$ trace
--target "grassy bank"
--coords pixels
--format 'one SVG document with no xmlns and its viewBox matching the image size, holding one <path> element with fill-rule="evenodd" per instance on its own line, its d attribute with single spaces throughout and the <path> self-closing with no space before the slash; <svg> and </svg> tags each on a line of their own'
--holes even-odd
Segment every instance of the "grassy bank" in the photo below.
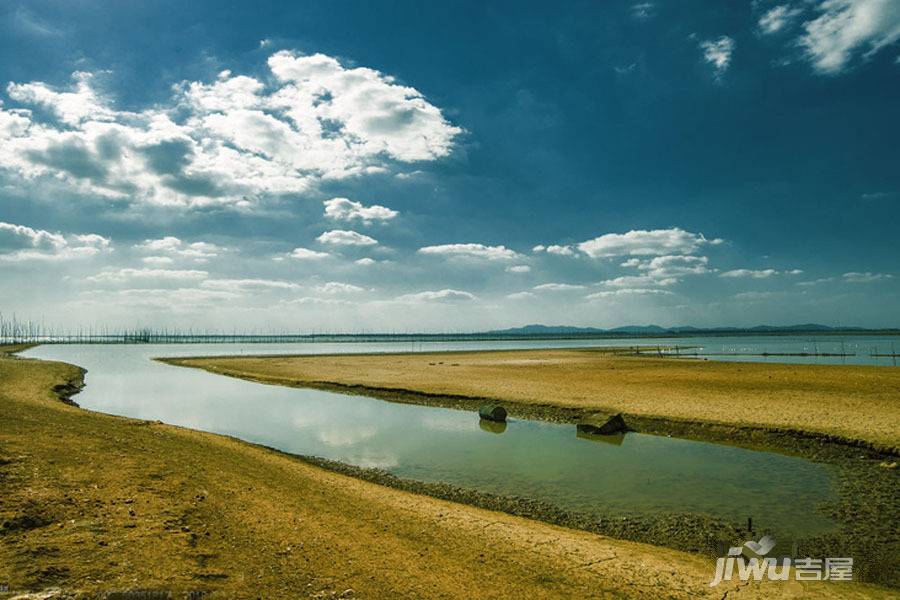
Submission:
<svg viewBox="0 0 900 600">
<path fill-rule="evenodd" d="M 91 413 L 59 401 L 59 395 L 78 388 L 83 373 L 77 366 L 0 356 L 0 553 L 0 585 L 13 590 L 61 589 L 61 596 L 96 597 L 110 591 L 165 590 L 180 594 L 201 590 L 215 597 L 409 597 L 720 597 L 728 588 L 707 588 L 713 564 L 705 557 L 611 539 L 387 488 L 332 472 L 279 453 L 228 438 L 155 423 Z M 881 588 L 859 584 L 792 584 L 776 584 L 791 596 L 852 597 L 889 597 Z M 762 592 L 753 586 L 729 593 L 748 597 Z"/>
<path fill-rule="evenodd" d="M 529 416 L 570 420 L 593 411 L 622 412 L 637 418 L 653 418 L 813 434 L 870 447 L 891 454 L 900 453 L 900 368 L 744 363 L 684 360 L 626 356 L 607 349 L 573 349 L 405 354 L 256 357 L 219 357 L 166 359 L 171 364 L 198 367 L 214 372 L 264 382 L 373 392 L 381 396 L 409 392 L 445 405 L 468 399 L 490 398 L 501 400 Z"/>
</svg>

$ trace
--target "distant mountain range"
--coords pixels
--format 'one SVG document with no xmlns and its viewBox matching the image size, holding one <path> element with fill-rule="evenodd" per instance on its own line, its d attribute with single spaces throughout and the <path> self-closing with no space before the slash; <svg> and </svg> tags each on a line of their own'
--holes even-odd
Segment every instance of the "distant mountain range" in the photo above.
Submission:
<svg viewBox="0 0 900 600">
<path fill-rule="evenodd" d="M 657 325 L 630 325 L 607 329 L 587 327 L 551 326 L 540 324 L 532 324 L 520 327 L 484 332 L 490 335 L 556 336 L 563 335 L 594 335 L 639 336 L 690 335 L 715 334 L 787 334 L 796 333 L 883 332 L 881 331 L 898 332 L 898 329 L 871 329 L 856 327 L 834 327 L 812 323 L 783 326 L 760 325 L 752 327 L 727 327 L 701 328 L 690 326 L 682 326 L 665 328 Z"/>
</svg>

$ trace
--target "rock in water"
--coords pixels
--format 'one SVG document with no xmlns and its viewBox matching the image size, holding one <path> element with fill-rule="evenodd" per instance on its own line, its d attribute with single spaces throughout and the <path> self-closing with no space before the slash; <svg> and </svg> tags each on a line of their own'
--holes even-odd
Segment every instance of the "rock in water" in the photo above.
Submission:
<svg viewBox="0 0 900 600">
<path fill-rule="evenodd" d="M 599 413 L 586 418 L 577 425 L 577 430 L 585 433 L 603 435 L 609 435 L 628 431 L 628 428 L 621 414 L 617 414 L 610 416 Z"/>
<path fill-rule="evenodd" d="M 501 406 L 494 404 L 487 404 L 480 407 L 479 414 L 482 419 L 498 422 L 505 422 L 507 417 L 507 411 Z"/>
</svg>

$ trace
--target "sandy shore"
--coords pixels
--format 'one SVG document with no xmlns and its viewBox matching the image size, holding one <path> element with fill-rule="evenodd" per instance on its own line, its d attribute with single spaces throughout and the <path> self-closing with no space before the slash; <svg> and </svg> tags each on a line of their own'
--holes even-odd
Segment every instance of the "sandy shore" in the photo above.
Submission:
<svg viewBox="0 0 900 600">
<path fill-rule="evenodd" d="M 168 363 L 201 368 L 218 373 L 271 383 L 319 387 L 332 386 L 384 395 L 410 393 L 441 397 L 435 403 L 452 404 L 453 400 L 488 398 L 501 400 L 539 417 L 572 420 L 593 411 L 620 412 L 633 416 L 813 434 L 870 447 L 891 454 L 900 454 L 900 369 L 862 366 L 830 366 L 723 362 L 626 356 L 607 349 L 570 349 L 404 354 L 255 357 L 223 357 L 167 359 Z"/>
<path fill-rule="evenodd" d="M 515 597 L 723 597 L 772 597 L 888 598 L 889 590 L 863 584 L 768 583 L 758 586 L 708 588 L 713 562 L 706 557 L 604 537 L 392 489 L 325 470 L 291 457 L 229 438 L 150 422 L 102 415 L 59 402 L 59 397 L 77 389 L 83 372 L 70 365 L 0 356 L 0 475 L 5 493 L 0 495 L 0 583 L 12 590 L 60 589 L 62 597 L 95 597 L 108 591 L 165 590 L 179 594 L 201 590 L 215 597 L 404 597 L 408 598 Z"/>
<path fill-rule="evenodd" d="M 637 431 L 697 439 L 798 455 L 827 465 L 835 476 L 837 499 L 818 508 L 839 524 L 833 532 L 803 541 L 806 549 L 823 556 L 850 552 L 860 560 L 861 577 L 900 587 L 900 571 L 891 557 L 900 552 L 900 478 L 896 469 L 898 440 L 898 403 L 894 394 L 900 371 L 891 368 L 719 363 L 623 356 L 620 351 L 602 350 L 547 350 L 361 355 L 178 358 L 164 361 L 266 383 L 370 395 L 387 400 L 474 410 L 487 400 L 499 400 L 518 417 L 574 422 L 596 411 L 625 413 L 628 424 Z M 729 524 L 687 513 L 675 519 L 628 520 L 626 527 L 613 519 L 587 519 L 582 515 L 561 513 L 557 507 L 522 505 L 514 499 L 485 501 L 478 494 L 454 491 L 452 495 L 419 484 L 417 491 L 629 540 L 663 545 L 677 549 L 710 552 L 716 540 L 729 539 Z M 392 476 L 351 472 L 385 485 L 399 485 Z"/>
</svg>

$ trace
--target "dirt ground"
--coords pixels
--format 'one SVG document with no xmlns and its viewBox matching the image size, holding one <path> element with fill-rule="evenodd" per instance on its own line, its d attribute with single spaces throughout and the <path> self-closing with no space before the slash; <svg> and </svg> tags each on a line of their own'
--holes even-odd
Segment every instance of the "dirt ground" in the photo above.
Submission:
<svg viewBox="0 0 900 600">
<path fill-rule="evenodd" d="M 714 564 L 706 557 L 608 538 L 396 490 L 327 471 L 291 457 L 230 438 L 149 422 L 93 413 L 61 402 L 58 396 L 76 390 L 83 374 L 72 365 L 0 356 L 0 578 L 0 597 L 13 597 L 24 591 L 50 590 L 54 597 L 102 597 L 110 592 L 131 592 L 129 598 L 158 598 L 164 590 L 180 598 L 201 590 L 212 597 L 245 598 L 320 597 L 391 598 L 712 597 L 773 597 L 884 598 L 895 596 L 883 588 L 855 583 L 769 583 L 742 587 L 707 587 Z"/>
<path fill-rule="evenodd" d="M 405 354 L 257 357 L 222 357 L 175 359 L 167 362 L 255 380 L 290 385 L 331 384 L 386 390 L 403 390 L 428 394 L 498 399 L 523 405 L 626 413 L 632 415 L 818 433 L 855 441 L 895 454 L 900 453 L 900 369 L 885 367 L 744 363 L 627 356 L 607 349 L 539 350 Z"/>
</svg>

